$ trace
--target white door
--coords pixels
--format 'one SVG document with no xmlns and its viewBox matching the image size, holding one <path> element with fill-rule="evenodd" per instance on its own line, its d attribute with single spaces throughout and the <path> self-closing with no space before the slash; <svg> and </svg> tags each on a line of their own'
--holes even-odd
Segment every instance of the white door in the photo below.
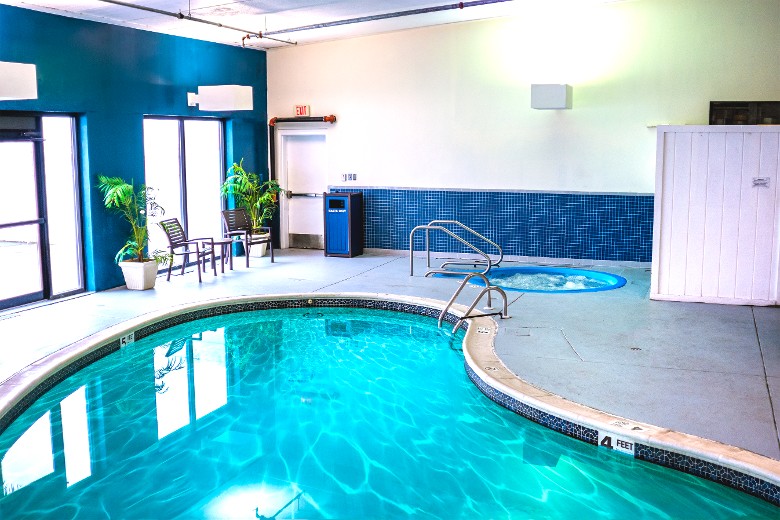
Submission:
<svg viewBox="0 0 780 520">
<path fill-rule="evenodd" d="M 327 189 L 327 159 L 326 136 L 322 133 L 316 134 L 300 134 L 282 135 L 281 156 L 279 161 L 281 186 L 288 191 L 281 206 L 282 215 L 281 240 L 281 247 L 324 249 L 324 230 L 323 203 L 322 195 Z"/>
</svg>

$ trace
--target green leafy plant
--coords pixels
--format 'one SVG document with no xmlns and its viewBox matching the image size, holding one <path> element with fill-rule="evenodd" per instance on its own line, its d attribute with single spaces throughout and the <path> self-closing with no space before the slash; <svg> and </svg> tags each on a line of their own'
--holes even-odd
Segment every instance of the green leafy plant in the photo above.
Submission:
<svg viewBox="0 0 780 520">
<path fill-rule="evenodd" d="M 243 158 L 240 163 L 234 163 L 228 171 L 225 181 L 220 188 L 223 196 L 233 195 L 237 206 L 245 208 L 249 214 L 253 227 L 262 227 L 264 223 L 272 218 L 278 207 L 278 200 L 279 194 L 284 192 L 276 180 L 269 180 L 262 182 L 257 174 L 246 171 L 243 167 Z"/>
<path fill-rule="evenodd" d="M 117 263 L 128 257 L 133 261 L 141 262 L 154 260 L 159 264 L 166 264 L 172 258 L 170 254 L 160 251 L 153 252 L 151 258 L 145 257 L 145 252 L 148 245 L 148 217 L 165 214 L 164 208 L 156 203 L 153 188 L 142 185 L 137 189 L 130 183 L 119 177 L 110 177 L 98 175 L 98 188 L 103 195 L 105 207 L 110 211 L 121 215 L 131 225 L 131 234 L 124 246 L 119 250 L 115 257 Z"/>
</svg>

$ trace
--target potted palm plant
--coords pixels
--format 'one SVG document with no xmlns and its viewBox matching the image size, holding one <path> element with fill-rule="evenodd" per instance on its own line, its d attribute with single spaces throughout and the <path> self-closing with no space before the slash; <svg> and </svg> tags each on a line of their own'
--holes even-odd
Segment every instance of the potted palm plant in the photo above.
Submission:
<svg viewBox="0 0 780 520">
<path fill-rule="evenodd" d="M 228 171 L 226 178 L 221 187 L 221 194 L 225 197 L 233 195 L 236 206 L 245 208 L 250 216 L 253 228 L 258 228 L 263 226 L 272 219 L 278 208 L 278 200 L 279 194 L 284 192 L 276 180 L 269 180 L 261 182 L 260 177 L 255 173 L 247 171 L 243 168 L 243 159 L 238 163 L 234 163 Z M 260 248 L 251 248 L 251 251 L 259 250 L 259 255 L 264 256 L 266 249 L 266 244 L 260 244 Z"/>
<path fill-rule="evenodd" d="M 99 175 L 98 180 L 98 188 L 103 195 L 104 204 L 107 209 L 122 216 L 130 224 L 131 232 L 125 244 L 116 254 L 115 261 L 122 270 L 128 289 L 139 290 L 146 290 L 154 287 L 159 264 L 167 264 L 171 255 L 156 250 L 150 257 L 145 256 L 148 243 L 148 217 L 164 214 L 164 209 L 156 203 L 152 188 L 142 185 L 138 188 L 119 177 L 110 177 Z"/>
</svg>

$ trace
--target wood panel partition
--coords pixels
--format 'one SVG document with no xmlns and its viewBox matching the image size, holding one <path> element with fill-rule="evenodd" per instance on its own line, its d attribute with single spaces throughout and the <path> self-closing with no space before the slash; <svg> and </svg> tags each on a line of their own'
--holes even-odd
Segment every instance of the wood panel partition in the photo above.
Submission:
<svg viewBox="0 0 780 520">
<path fill-rule="evenodd" d="M 774 305 L 778 303 L 780 266 L 780 126 L 663 126 L 658 128 L 651 292 L 651 299 L 733 304 Z"/>
</svg>

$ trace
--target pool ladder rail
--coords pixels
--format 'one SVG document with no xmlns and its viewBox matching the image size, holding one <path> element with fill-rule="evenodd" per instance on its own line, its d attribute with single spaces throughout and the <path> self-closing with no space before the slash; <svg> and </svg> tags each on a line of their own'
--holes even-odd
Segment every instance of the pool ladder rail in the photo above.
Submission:
<svg viewBox="0 0 780 520">
<path fill-rule="evenodd" d="M 432 274 L 466 274 L 462 271 L 447 269 L 452 266 L 483 266 L 484 270 L 480 273 L 486 275 L 491 268 L 499 265 L 503 259 L 503 250 L 498 244 L 458 221 L 452 220 L 432 220 L 429 224 L 417 226 L 410 232 L 409 242 L 410 260 L 410 276 L 414 276 L 414 236 L 416 232 L 425 230 L 425 246 L 428 270 L 425 275 L 426 277 Z M 484 258 L 480 259 L 447 261 L 438 268 L 431 269 L 430 241 L 430 234 L 431 230 L 443 232 Z M 487 243 L 498 250 L 498 260 L 494 260 L 486 253 L 445 226 L 458 226 L 469 234 Z"/>
<path fill-rule="evenodd" d="M 483 273 L 470 273 L 464 278 L 455 292 L 441 312 L 438 318 L 438 327 L 441 328 L 444 317 L 466 285 L 472 278 L 477 277 L 483 281 L 485 286 L 479 293 L 463 316 L 457 320 L 452 330 L 453 335 L 457 330 L 463 321 L 467 319 L 476 317 L 493 316 L 497 315 L 504 319 L 511 318 L 508 314 L 508 300 L 505 291 L 500 287 L 490 285 L 488 278 Z M 491 310 L 493 309 L 491 292 L 496 292 L 501 295 L 503 302 L 503 308 L 501 311 L 482 313 L 475 315 L 470 314 L 481 300 L 483 296 L 487 294 L 487 306 L 484 310 Z"/>
</svg>

